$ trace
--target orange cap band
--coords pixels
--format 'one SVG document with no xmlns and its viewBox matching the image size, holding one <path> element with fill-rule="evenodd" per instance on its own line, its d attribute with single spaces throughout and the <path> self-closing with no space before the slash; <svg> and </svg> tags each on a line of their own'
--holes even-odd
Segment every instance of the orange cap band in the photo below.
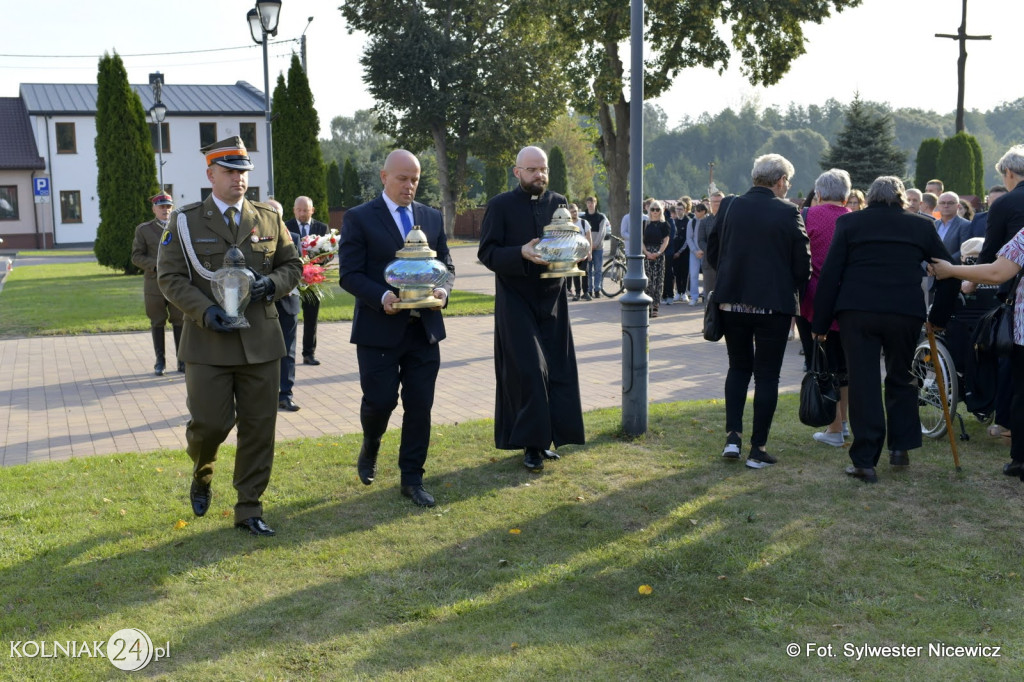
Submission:
<svg viewBox="0 0 1024 682">
<path fill-rule="evenodd" d="M 224 148 L 212 151 L 205 155 L 208 165 L 213 163 L 217 159 L 228 156 L 247 156 L 246 150 L 242 148 Z"/>
</svg>

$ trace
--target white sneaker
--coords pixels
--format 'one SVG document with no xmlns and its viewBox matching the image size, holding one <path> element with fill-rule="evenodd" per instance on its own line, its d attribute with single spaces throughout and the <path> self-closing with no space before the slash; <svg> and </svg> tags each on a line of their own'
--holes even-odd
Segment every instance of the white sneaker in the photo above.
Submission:
<svg viewBox="0 0 1024 682">
<path fill-rule="evenodd" d="M 681 294 L 677 293 L 675 295 L 673 300 L 677 302 L 681 300 Z"/>
<path fill-rule="evenodd" d="M 841 432 L 844 437 L 848 437 L 850 436 L 850 432 L 848 426 L 848 422 L 843 420 L 842 425 L 842 432 Z"/>
<path fill-rule="evenodd" d="M 842 447 L 845 442 L 842 433 L 831 433 L 826 431 L 824 432 L 816 432 L 812 435 L 815 441 L 836 447 Z"/>
</svg>

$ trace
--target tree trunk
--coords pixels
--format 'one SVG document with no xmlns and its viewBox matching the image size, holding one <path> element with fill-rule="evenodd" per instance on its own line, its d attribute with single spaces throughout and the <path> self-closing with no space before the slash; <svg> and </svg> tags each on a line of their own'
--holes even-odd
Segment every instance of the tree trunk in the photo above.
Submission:
<svg viewBox="0 0 1024 682">
<path fill-rule="evenodd" d="M 433 125 L 432 132 L 438 169 L 438 181 L 442 205 L 441 208 L 446 236 L 450 239 L 454 237 L 454 228 L 456 213 L 456 203 L 448 165 L 447 138 L 443 126 Z"/>
<path fill-rule="evenodd" d="M 615 102 L 602 102 L 599 92 L 594 91 L 598 102 L 598 116 L 601 134 L 597 142 L 598 149 L 606 169 L 609 193 L 607 211 L 614 234 L 621 236 L 620 229 L 622 217 L 628 213 L 630 152 L 630 125 L 629 104 L 620 92 Z M 606 42 L 603 47 L 612 73 L 618 83 L 623 81 L 623 66 L 618 54 L 618 45 L 613 42 Z"/>
</svg>

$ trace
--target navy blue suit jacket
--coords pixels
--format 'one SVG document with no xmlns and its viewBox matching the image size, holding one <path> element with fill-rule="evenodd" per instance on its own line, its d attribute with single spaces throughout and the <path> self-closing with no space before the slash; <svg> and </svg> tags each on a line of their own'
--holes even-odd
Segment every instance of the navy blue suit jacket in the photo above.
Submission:
<svg viewBox="0 0 1024 682">
<path fill-rule="evenodd" d="M 410 317 L 411 310 L 400 310 L 396 315 L 386 315 L 381 300 L 388 289 L 397 295 L 399 291 L 385 282 L 384 269 L 396 256 L 396 251 L 404 247 L 404 242 L 384 199 L 380 196 L 345 212 L 339 251 L 340 284 L 342 288 L 355 296 L 356 300 L 350 341 L 355 344 L 394 349 L 402 339 Z M 450 293 L 454 276 L 454 267 L 447 243 L 442 216 L 439 211 L 418 202 L 412 202 L 413 221 L 426 235 L 429 245 L 437 254 L 436 258 L 446 265 L 450 274 L 444 288 Z M 440 309 L 418 309 L 429 342 L 436 343 L 446 337 L 443 319 Z"/>
</svg>

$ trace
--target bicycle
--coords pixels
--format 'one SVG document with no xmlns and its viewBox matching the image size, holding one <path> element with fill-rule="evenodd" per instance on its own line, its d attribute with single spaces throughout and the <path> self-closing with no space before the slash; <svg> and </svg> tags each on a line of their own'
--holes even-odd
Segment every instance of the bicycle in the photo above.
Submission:
<svg viewBox="0 0 1024 682">
<path fill-rule="evenodd" d="M 601 291 L 606 297 L 612 298 L 620 294 L 624 288 L 624 281 L 627 269 L 627 264 L 624 240 L 614 235 L 610 235 L 612 256 L 603 264 Z"/>
</svg>

